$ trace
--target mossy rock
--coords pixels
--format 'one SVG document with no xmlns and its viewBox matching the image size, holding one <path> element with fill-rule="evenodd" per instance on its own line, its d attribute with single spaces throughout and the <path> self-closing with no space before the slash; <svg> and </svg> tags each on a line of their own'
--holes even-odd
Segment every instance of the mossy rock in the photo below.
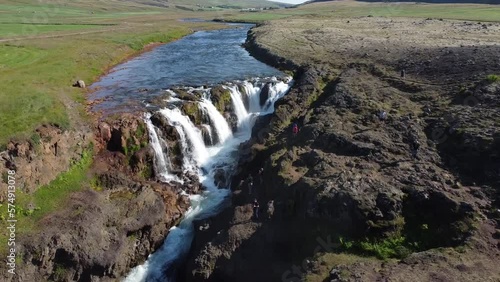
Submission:
<svg viewBox="0 0 500 282">
<path fill-rule="evenodd" d="M 247 95 L 246 90 L 243 86 L 244 85 L 238 84 L 237 86 L 240 93 L 244 95 Z"/>
<path fill-rule="evenodd" d="M 224 111 L 230 110 L 231 104 L 231 94 L 229 89 L 225 89 L 225 88 L 221 86 L 217 86 L 211 89 L 211 99 L 216 108 L 220 113 L 224 113 Z"/>
<path fill-rule="evenodd" d="M 176 93 L 178 98 L 182 100 L 189 101 L 195 101 L 199 100 L 199 98 L 198 96 L 191 93 L 190 93 L 184 89 L 176 88 L 178 89 L 173 89 L 172 91 Z"/>
<path fill-rule="evenodd" d="M 185 102 L 181 107 L 182 112 L 189 117 L 194 124 L 199 125 L 202 123 L 202 114 L 199 108 L 198 103 L 194 102 Z"/>
</svg>

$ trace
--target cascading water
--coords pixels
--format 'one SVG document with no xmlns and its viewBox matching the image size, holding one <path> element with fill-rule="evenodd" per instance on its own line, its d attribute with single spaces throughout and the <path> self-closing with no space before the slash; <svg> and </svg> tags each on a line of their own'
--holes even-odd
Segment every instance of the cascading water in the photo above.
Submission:
<svg viewBox="0 0 500 282">
<path fill-rule="evenodd" d="M 215 107 L 209 99 L 203 98 L 199 103 L 199 104 L 209 117 L 211 125 L 215 128 L 215 131 L 218 137 L 219 143 L 224 143 L 232 134 L 231 130 L 227 122 L 221 114 Z"/>
<path fill-rule="evenodd" d="M 213 136 L 211 126 L 207 124 L 202 124 L 206 131 L 207 137 L 204 136 L 205 143 L 208 144 L 213 145 L 215 141 Z"/>
<path fill-rule="evenodd" d="M 177 108 L 171 109 L 166 108 L 161 110 L 160 109 L 160 113 L 167 118 L 177 130 L 179 132 L 183 132 L 186 137 L 188 142 L 183 142 L 182 144 L 183 148 L 189 148 L 189 157 L 194 166 L 201 166 L 208 160 L 209 154 L 204 142 L 201 130 L 196 127 L 187 116 L 183 115 L 181 111 Z"/>
<path fill-rule="evenodd" d="M 215 173 L 223 170 L 228 177 L 233 173 L 237 160 L 238 145 L 250 138 L 255 116 L 271 113 L 274 109 L 274 102 L 285 95 L 292 83 L 291 78 L 284 82 L 275 79 L 272 83 L 266 103 L 261 107 L 259 103 L 260 93 L 266 83 L 256 80 L 253 84 L 249 82 L 243 82 L 244 94 L 240 92 L 237 86 L 233 85 L 226 86 L 231 92 L 231 98 L 235 114 L 238 119 L 238 127 L 236 132 L 232 133 L 229 124 L 217 110 L 210 100 L 203 98 L 199 102 L 200 107 L 206 112 L 219 139 L 219 144 L 208 148 L 203 141 L 203 134 L 190 119 L 177 108 L 166 108 L 159 111 L 179 133 L 183 156 L 183 168 L 197 174 L 205 190 L 199 195 L 189 195 L 191 206 L 178 226 L 171 229 L 161 248 L 151 255 L 145 263 L 134 268 L 124 281 L 131 282 L 153 281 L 154 282 L 175 281 L 176 267 L 180 265 L 188 252 L 192 241 L 194 232 L 193 221 L 203 219 L 217 214 L 227 205 L 230 194 L 228 187 L 221 189 L 215 184 Z M 151 123 L 147 115 L 146 122 L 150 131 L 151 142 L 158 159 L 163 155 L 163 151 L 156 133 L 155 128 Z M 248 110 L 244 104 L 242 96 L 246 94 L 249 100 Z M 168 169 L 157 168 L 160 173 Z"/>
<path fill-rule="evenodd" d="M 145 122 L 148 130 L 150 142 L 151 145 L 154 150 L 155 154 L 154 168 L 156 172 L 159 177 L 159 180 L 168 182 L 174 180 L 180 181 L 177 177 L 168 172 L 173 168 L 167 154 L 164 153 L 163 147 L 157 134 L 157 130 L 152 123 L 150 119 L 152 114 L 148 113 L 145 116 Z"/>
<path fill-rule="evenodd" d="M 260 97 L 259 96 L 262 87 L 256 86 L 248 81 L 244 81 L 242 85 L 249 100 L 249 111 L 252 112 L 258 112 L 261 108 L 259 104 Z"/>
<path fill-rule="evenodd" d="M 232 86 L 227 88 L 230 90 L 231 99 L 234 109 L 234 111 L 238 119 L 238 127 L 239 127 L 247 121 L 248 117 L 248 113 L 247 109 L 246 109 L 242 99 L 241 94 L 238 90 L 237 86 Z"/>
</svg>

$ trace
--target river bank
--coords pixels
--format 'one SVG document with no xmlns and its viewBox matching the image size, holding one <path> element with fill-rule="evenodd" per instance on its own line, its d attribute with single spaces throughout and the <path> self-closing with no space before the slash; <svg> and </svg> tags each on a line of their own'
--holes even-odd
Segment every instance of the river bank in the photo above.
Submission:
<svg viewBox="0 0 500 282">
<path fill-rule="evenodd" d="M 29 39 L 20 39 L 6 47 L 6 54 L 16 59 L 17 51 L 34 50 L 31 68 L 22 68 L 10 64 L 6 70 L 9 82 L 4 83 L 6 91 L 20 94 L 5 105 L 11 105 L 8 111 L 2 111 L 2 120 L 8 121 L 9 111 L 18 109 L 11 102 L 25 102 L 22 106 L 30 111 L 24 115 L 25 110 L 16 112 L 16 116 L 22 115 L 23 122 L 34 123 L 24 128 L 10 128 L 17 133 L 13 138 L 9 132 L 2 132 L 1 137 L 11 140 L 1 147 L 7 149 L 0 154 L 5 165 L 0 170 L 3 175 L 7 175 L 7 170 L 15 170 L 17 182 L 16 212 L 18 223 L 16 231 L 17 246 L 16 250 L 18 267 L 15 276 L 10 275 L 2 265 L 2 276 L 11 281 L 58 279 L 66 279 L 72 273 L 66 270 L 69 264 L 59 262 L 78 247 L 74 242 L 82 241 L 80 237 L 91 236 L 75 227 L 64 215 L 71 215 L 73 222 L 92 230 L 91 218 L 106 220 L 113 218 L 113 213 L 124 213 L 126 205 L 160 209 L 170 205 L 171 214 L 164 218 L 159 215 L 151 216 L 152 220 L 165 221 L 165 227 L 151 231 L 151 246 L 147 245 L 141 258 L 152 251 L 161 241 L 169 226 L 174 224 L 187 207 L 182 197 L 177 198 L 177 193 L 166 188 L 164 192 L 143 191 L 138 184 L 130 181 L 121 182 L 126 175 L 108 180 L 109 187 L 115 186 L 118 178 L 121 186 L 105 192 L 96 173 L 96 167 L 107 170 L 118 163 L 129 168 L 128 158 L 96 155 L 106 145 L 102 138 L 97 117 L 85 113 L 85 98 L 88 93 L 87 89 L 79 89 L 71 86 L 77 78 L 84 80 L 87 84 L 98 78 L 103 72 L 125 59 L 131 59 L 153 47 L 149 42 L 167 42 L 188 34 L 195 29 L 210 29 L 218 26 L 208 23 L 182 23 L 175 20 L 160 28 L 156 25 L 138 28 L 133 18 L 127 29 L 116 32 L 111 36 L 100 34 L 63 36 L 34 42 Z M 125 116 L 123 120 L 109 122 L 119 130 L 130 132 L 130 126 L 138 126 L 134 118 Z M 85 250 L 75 251 L 92 257 L 104 255 L 90 255 L 96 251 L 95 243 L 88 242 Z M 8 234 L 3 227 L 1 234 L 2 253 L 6 252 Z M 52 241 L 59 232 L 66 232 L 68 236 L 56 243 Z M 128 201 L 137 197 L 148 197 L 147 204 Z M 28 92 L 41 93 L 27 103 L 25 96 Z M 148 142 L 148 136 L 138 134 L 141 143 Z M 6 201 L 6 190 L 1 190 L 0 200 Z M 91 270 L 79 270 L 79 275 L 87 276 Z M 122 195 L 109 202 L 106 197 L 111 195 Z M 128 170 L 129 176 L 136 174 L 136 178 L 142 177 L 139 173 Z M 124 41 L 122 37 L 133 36 L 135 41 Z M 3 218 L 7 218 L 6 208 L 1 210 Z M 112 159 L 116 160 L 114 164 L 105 164 Z M 18 83 L 21 78 L 29 83 Z M 124 214 L 114 215 L 126 219 Z M 51 109 L 39 112 L 43 107 Z M 31 83 L 37 84 L 33 91 Z M 23 126 L 21 121 L 15 126 Z M 128 191 L 131 187 L 135 187 L 132 192 Z"/>
<path fill-rule="evenodd" d="M 296 86 L 276 107 L 276 112 L 262 123 L 265 127 L 241 148 L 240 174 L 232 181 L 246 180 L 250 173 L 259 184 L 250 191 L 247 185 L 233 186 L 233 206 L 215 217 L 200 222 L 189 259 L 179 281 L 369 281 L 380 279 L 423 281 L 438 279 L 446 281 L 493 281 L 499 278 L 496 268 L 499 255 L 498 229 L 499 225 L 498 203 L 499 165 L 498 104 L 499 84 L 493 79 L 500 70 L 494 61 L 499 47 L 483 34 L 500 28 L 495 22 L 482 27 L 476 23 L 441 20 L 366 17 L 345 19 L 289 19 L 272 21 L 251 30 L 247 47 L 254 55 L 273 65 L 302 70 Z M 272 199 L 276 210 L 270 219 L 252 220 L 251 202 L 255 196 L 263 206 Z M 299 123 L 300 133 L 293 138 L 290 125 L 293 121 Z M 386 111 L 388 118 L 382 122 L 379 118 L 380 111 Z M 262 208 L 261 217 L 266 217 L 266 210 Z M 261 167 L 264 172 L 261 176 L 257 172 Z"/>
<path fill-rule="evenodd" d="M 64 207 L 42 213 L 36 203 L 32 211 L 40 221 L 39 234 L 29 233 L 19 237 L 17 252 L 24 263 L 15 276 L 3 275 L 12 281 L 52 279 L 56 281 L 100 279 L 106 281 L 122 277 L 134 266 L 139 265 L 150 254 L 157 250 L 172 227 L 176 226 L 190 207 L 190 201 L 186 193 L 194 194 L 201 193 L 201 177 L 196 177 L 196 171 L 179 175 L 182 168 L 175 168 L 181 183 L 166 183 L 157 165 L 158 156 L 151 145 L 151 125 L 145 123 L 144 111 L 155 112 L 157 108 L 165 107 L 163 100 L 172 96 L 163 90 L 157 98 L 149 97 L 152 109 L 145 108 L 132 114 L 122 113 L 96 120 L 95 124 L 85 125 L 92 128 L 93 136 L 82 137 L 92 148 L 89 153 L 94 156 L 92 161 L 85 165 L 80 181 L 87 184 L 80 189 L 73 187 L 70 193 L 64 193 Z M 232 117 L 226 122 L 231 122 L 231 130 L 236 131 L 238 127 L 236 121 L 246 124 L 236 113 L 226 85 L 211 85 L 218 91 L 217 110 Z M 200 127 L 205 117 L 197 107 L 198 94 L 187 95 L 186 90 L 174 89 L 186 102 L 179 108 Z M 229 42 L 234 49 L 242 50 L 236 53 L 244 61 L 251 59 L 241 48 L 247 30 L 235 30 L 243 36 L 236 42 Z M 280 73 L 251 58 L 257 63 L 246 75 L 255 76 L 255 70 L 272 75 Z M 51 155 L 61 156 L 67 146 L 62 146 L 59 139 L 51 139 L 45 142 L 53 141 Z M 251 89 L 282 83 L 277 80 L 267 82 L 257 79 Z M 170 151 L 184 147 L 184 160 L 191 149 L 179 142 L 166 150 Z M 170 127 L 166 132 L 168 138 L 181 139 L 174 132 L 181 130 Z M 249 64 L 237 63 L 238 59 L 228 52 L 228 43 L 224 52 L 232 58 L 234 64 L 243 67 Z M 213 127 L 209 132 L 214 132 L 207 144 L 221 139 Z M 130 80 L 128 85 L 132 92 L 139 90 Z M 166 86 L 160 82 L 155 82 L 155 89 L 162 89 Z M 52 191 L 45 186 L 34 192 Z M 277 91 L 272 87 L 267 90 L 268 96 Z M 161 124 L 154 124 L 165 130 L 166 120 Z M 182 153 L 177 151 L 176 159 L 181 160 Z M 228 66 L 228 73 L 233 73 L 234 66 Z M 202 165 L 197 163 L 191 167 L 197 170 Z M 231 41 L 231 37 L 225 36 L 221 40 Z M 246 95 L 244 91 L 235 97 Z M 115 77 L 119 70 L 110 74 Z M 212 121 L 209 126 L 216 127 Z M 76 185 L 72 181 L 67 185 Z M 158 63 L 152 59 L 151 64 Z"/>
</svg>

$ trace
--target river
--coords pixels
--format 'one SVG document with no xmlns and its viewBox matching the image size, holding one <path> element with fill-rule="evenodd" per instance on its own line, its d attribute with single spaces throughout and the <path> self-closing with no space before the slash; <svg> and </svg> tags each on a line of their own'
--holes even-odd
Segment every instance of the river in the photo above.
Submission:
<svg viewBox="0 0 500 282">
<path fill-rule="evenodd" d="M 258 116 L 273 113 L 274 103 L 286 94 L 293 82 L 281 72 L 255 59 L 241 46 L 251 25 L 233 25 L 234 28 L 214 31 L 200 31 L 172 43 L 160 46 L 153 50 L 114 68 L 110 73 L 92 86 L 96 90 L 92 99 L 104 99 L 94 108 L 98 110 L 107 110 L 122 109 L 133 104 L 144 106 L 151 97 L 168 93 L 167 104 L 164 108 L 144 107 L 150 110 L 144 117 L 155 154 L 155 173 L 159 181 L 170 182 L 183 182 L 183 174 L 195 174 L 203 186 L 203 193 L 196 195 L 189 195 L 191 206 L 178 226 L 171 229 L 162 246 L 155 253 L 151 254 L 145 263 L 135 267 L 123 281 L 129 282 L 156 281 L 175 281 L 177 269 L 183 262 L 191 245 L 194 233 L 193 222 L 216 214 L 227 205 L 231 194 L 229 189 L 231 177 L 237 163 L 239 145 L 250 138 L 253 125 Z M 182 159 L 182 173 L 172 171 L 172 151 L 168 146 L 164 134 L 152 121 L 152 114 L 161 115 L 177 132 L 180 140 Z M 230 96 L 231 115 L 238 120 L 235 126 L 231 127 L 227 112 L 219 112 L 211 99 L 211 88 L 219 84 Z M 196 105 L 204 118 L 200 125 L 182 112 L 182 105 L 185 101 L 179 98 L 177 87 L 182 87 L 184 93 L 189 93 L 197 97 Z M 227 181 L 221 185 L 220 181 L 216 184 L 216 173 L 222 172 L 226 174 Z M 202 132 L 203 127 L 209 135 L 207 139 Z"/>
<path fill-rule="evenodd" d="M 152 50 L 113 68 L 109 73 L 91 86 L 94 92 L 89 99 L 94 100 L 104 100 L 93 108 L 97 110 L 122 109 L 129 106 L 134 102 L 141 102 L 150 97 L 161 93 L 164 89 L 180 86 L 192 86 L 211 85 L 229 81 L 250 79 L 256 77 L 262 77 L 283 76 L 281 72 L 255 59 L 241 46 L 245 41 L 248 30 L 254 25 L 246 24 L 230 24 L 235 28 L 209 31 L 199 31 L 174 42 L 162 45 Z"/>
</svg>

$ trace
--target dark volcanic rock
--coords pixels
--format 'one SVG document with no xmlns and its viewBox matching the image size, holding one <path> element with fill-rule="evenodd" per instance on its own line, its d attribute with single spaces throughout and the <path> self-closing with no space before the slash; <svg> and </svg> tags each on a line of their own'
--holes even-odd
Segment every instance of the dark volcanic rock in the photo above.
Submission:
<svg viewBox="0 0 500 282">
<path fill-rule="evenodd" d="M 269 98 L 269 93 L 272 86 L 272 83 L 269 82 L 265 84 L 260 93 L 260 97 L 259 95 L 260 101 L 259 99 L 260 106 L 263 106 Z"/>
<path fill-rule="evenodd" d="M 464 190 L 455 188 L 458 179 L 443 168 L 440 152 L 426 136 L 428 123 L 413 113 L 422 105 L 409 99 L 408 93 L 419 95 L 413 88 L 404 93 L 400 88 L 392 88 L 383 93 L 376 91 L 388 83 L 359 68 L 346 70 L 337 78 L 330 78 L 330 83 L 320 91 L 317 81 L 331 75 L 316 69 L 303 70 L 289 94 L 276 103 L 276 113 L 259 119 L 250 141 L 240 147 L 240 171 L 232 182 L 238 182 L 252 173 L 255 184 L 251 191 L 246 184 L 234 186 L 234 199 L 232 207 L 210 221 L 210 229 L 197 232 L 183 281 L 280 281 L 287 272 L 313 254 L 318 247 L 323 251 L 334 251 L 339 246 L 335 238 L 340 235 L 355 239 L 374 238 L 390 238 L 403 234 L 423 249 L 459 245 L 471 235 L 474 228 L 474 215 L 478 210 L 475 199 Z M 265 205 L 270 199 L 275 201 L 275 212 L 272 220 L 264 220 Z M 253 220 L 251 203 L 255 197 L 259 200 L 262 211 L 260 220 Z M 293 136 L 288 126 L 293 121 L 299 123 L 300 131 L 297 136 Z M 376 114 L 381 110 L 391 111 L 387 120 L 379 121 Z M 416 154 L 412 150 L 412 144 L 417 141 L 421 144 Z M 492 152 L 489 146 L 484 152 Z M 257 172 L 263 166 L 263 174 Z"/>
<path fill-rule="evenodd" d="M 73 195 L 67 208 L 60 212 L 47 217 L 43 221 L 47 226 L 42 234 L 26 238 L 22 242 L 22 248 L 19 253 L 27 263 L 18 271 L 21 281 L 27 281 L 22 277 L 30 277 L 30 281 L 42 281 L 47 279 L 57 281 L 92 281 L 96 279 L 103 281 L 111 281 L 126 274 L 130 268 L 141 262 L 152 252 L 160 246 L 170 227 L 174 225 L 188 206 L 188 201 L 163 185 L 157 193 L 153 187 L 143 186 L 133 192 L 122 185 L 104 194 L 91 191 L 80 192 Z"/>
</svg>

